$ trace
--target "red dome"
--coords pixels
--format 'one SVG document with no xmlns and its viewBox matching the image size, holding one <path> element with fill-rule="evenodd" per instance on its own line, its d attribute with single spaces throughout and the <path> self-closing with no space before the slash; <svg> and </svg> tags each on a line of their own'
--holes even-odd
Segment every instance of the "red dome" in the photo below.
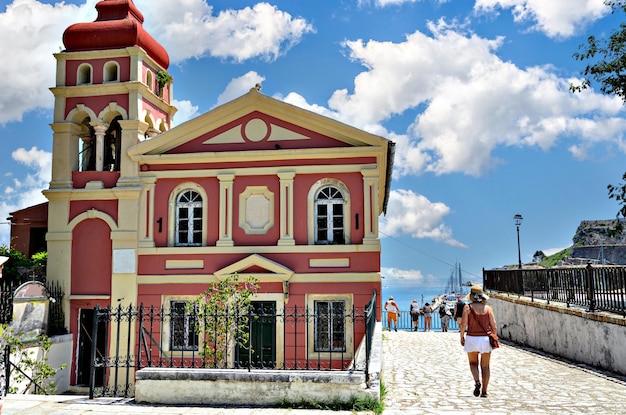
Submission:
<svg viewBox="0 0 626 415">
<path fill-rule="evenodd" d="M 169 57 L 166 50 L 143 28 L 142 24 L 144 20 L 143 16 L 131 0 L 102 0 L 95 5 L 99 15 L 94 22 L 86 23 L 79 23 L 69 26 L 63 34 L 63 41 L 67 52 L 95 50 L 115 49 L 138 46 L 144 49 L 158 64 L 167 69 L 169 65 Z"/>
</svg>

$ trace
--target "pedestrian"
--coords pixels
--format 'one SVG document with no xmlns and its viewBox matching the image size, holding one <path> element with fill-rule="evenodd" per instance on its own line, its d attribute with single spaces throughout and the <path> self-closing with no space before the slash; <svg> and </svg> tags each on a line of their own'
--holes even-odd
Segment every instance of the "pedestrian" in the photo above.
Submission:
<svg viewBox="0 0 626 415">
<path fill-rule="evenodd" d="M 460 327 L 464 308 L 466 304 L 461 295 L 457 295 L 457 302 L 455 306 L 454 318 L 458 326 Z"/>
<path fill-rule="evenodd" d="M 387 313 L 387 322 L 389 331 L 391 331 L 391 323 L 394 322 L 394 331 L 396 331 L 397 333 L 398 318 L 400 315 L 400 311 L 397 303 L 393 300 L 393 296 L 389 296 L 389 300 L 385 303 L 384 308 Z"/>
<path fill-rule="evenodd" d="M 413 326 L 413 331 L 417 332 L 419 330 L 418 329 L 420 310 L 417 300 L 414 299 L 410 306 L 410 313 Z"/>
<path fill-rule="evenodd" d="M 451 313 L 447 306 L 445 302 L 439 306 L 439 314 L 441 322 L 442 332 L 448 332 L 448 329 L 449 323 L 451 319 L 452 318 Z"/>
<path fill-rule="evenodd" d="M 488 396 L 487 390 L 490 377 L 490 360 L 492 348 L 489 341 L 489 334 L 493 334 L 497 337 L 497 326 L 492 308 L 486 304 L 488 297 L 483 291 L 481 286 L 476 285 L 472 288 L 466 299 L 472 302 L 464 306 L 464 309 L 460 326 L 460 340 L 467 354 L 470 368 L 475 384 L 473 393 L 476 397 L 480 396 L 484 398 Z"/>
<path fill-rule="evenodd" d="M 424 317 L 424 331 L 430 331 L 431 327 L 432 315 L 433 309 L 431 305 L 427 302 L 422 309 L 422 310 Z"/>
</svg>

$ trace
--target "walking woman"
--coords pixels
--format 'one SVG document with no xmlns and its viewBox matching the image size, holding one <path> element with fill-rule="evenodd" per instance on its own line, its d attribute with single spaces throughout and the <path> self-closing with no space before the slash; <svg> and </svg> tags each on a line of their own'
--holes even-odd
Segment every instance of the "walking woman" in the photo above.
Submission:
<svg viewBox="0 0 626 415">
<path fill-rule="evenodd" d="M 487 391 L 490 377 L 490 367 L 491 347 L 489 341 L 489 334 L 497 335 L 497 327 L 492 308 L 486 304 L 488 296 L 484 294 L 482 287 L 476 285 L 471 287 L 471 291 L 465 298 L 472 302 L 464 307 L 460 328 L 460 341 L 468 355 L 470 368 L 475 384 L 473 393 L 476 397 L 480 396 L 486 398 L 488 395 Z"/>
</svg>

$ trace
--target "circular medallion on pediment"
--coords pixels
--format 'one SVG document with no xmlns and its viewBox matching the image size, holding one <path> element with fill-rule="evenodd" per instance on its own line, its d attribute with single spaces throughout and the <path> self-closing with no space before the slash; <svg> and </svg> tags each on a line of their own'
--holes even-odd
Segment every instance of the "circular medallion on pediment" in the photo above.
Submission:
<svg viewBox="0 0 626 415">
<path fill-rule="evenodd" d="M 268 138 L 269 137 L 270 129 L 269 125 L 263 120 L 258 118 L 253 118 L 245 123 L 243 127 L 242 132 L 245 138 L 250 141 L 254 142 L 258 142 Z"/>
</svg>

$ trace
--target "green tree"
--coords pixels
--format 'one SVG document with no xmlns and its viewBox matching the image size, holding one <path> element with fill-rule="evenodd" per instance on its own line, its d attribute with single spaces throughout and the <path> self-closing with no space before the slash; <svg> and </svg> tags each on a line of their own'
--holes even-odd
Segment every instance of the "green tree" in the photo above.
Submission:
<svg viewBox="0 0 626 415">
<path fill-rule="evenodd" d="M 54 394 L 56 391 L 56 384 L 51 380 L 59 370 L 63 370 L 67 365 L 63 364 L 57 370 L 48 363 L 48 354 L 52 345 L 52 341 L 45 335 L 41 334 L 35 342 L 23 342 L 21 338 L 7 324 L 0 326 L 0 347 L 10 346 L 11 355 L 10 380 L 12 385 L 18 386 L 9 386 L 9 393 L 20 393 L 25 394 L 33 391 L 38 394 Z M 37 353 L 38 348 L 41 354 Z"/>
<path fill-rule="evenodd" d="M 194 330 L 202 340 L 201 353 L 205 367 L 222 368 L 228 367 L 228 352 L 234 344 L 245 345 L 249 342 L 248 319 L 248 313 L 251 302 L 251 298 L 258 290 L 257 280 L 252 275 L 240 281 L 238 273 L 229 276 L 211 283 L 210 287 L 196 298 L 188 302 L 186 306 L 186 311 L 195 323 Z"/>
<path fill-rule="evenodd" d="M 20 252 L 9 247 L 5 245 L 0 245 L 0 256 L 4 256 L 9 258 L 3 267 L 2 274 L 3 279 L 10 281 L 22 281 L 23 277 L 18 269 L 30 266 L 31 262 Z"/>
<path fill-rule="evenodd" d="M 626 22 L 621 22 L 618 28 L 614 29 L 608 37 L 599 38 L 593 35 L 588 36 L 586 44 L 580 45 L 580 51 L 573 55 L 576 60 L 588 63 L 581 72 L 583 76 L 582 84 L 570 84 L 570 91 L 579 92 L 591 87 L 592 81 L 597 82 L 600 86 L 600 91 L 608 95 L 614 95 L 620 98 L 626 104 Z M 617 201 L 620 207 L 616 215 L 615 227 L 611 233 L 621 233 L 623 229 L 622 219 L 626 218 L 626 172 L 622 177 L 623 182 L 617 185 L 607 184 L 609 198 Z M 605 0 L 604 4 L 611 9 L 612 14 L 620 13 L 626 15 L 626 0 Z"/>
<path fill-rule="evenodd" d="M 626 104 L 626 23 L 622 22 L 617 29 L 613 30 L 608 38 L 603 37 L 599 38 L 593 35 L 588 35 L 587 43 L 579 46 L 580 51 L 573 54 L 576 60 L 588 63 L 580 73 L 584 76 L 581 84 L 571 84 L 569 89 L 576 93 L 591 87 L 592 81 L 596 81 L 600 86 L 600 90 L 605 94 L 619 96 Z M 611 13 L 626 13 L 626 0 L 605 0 L 604 4 L 611 9 Z"/>
</svg>

